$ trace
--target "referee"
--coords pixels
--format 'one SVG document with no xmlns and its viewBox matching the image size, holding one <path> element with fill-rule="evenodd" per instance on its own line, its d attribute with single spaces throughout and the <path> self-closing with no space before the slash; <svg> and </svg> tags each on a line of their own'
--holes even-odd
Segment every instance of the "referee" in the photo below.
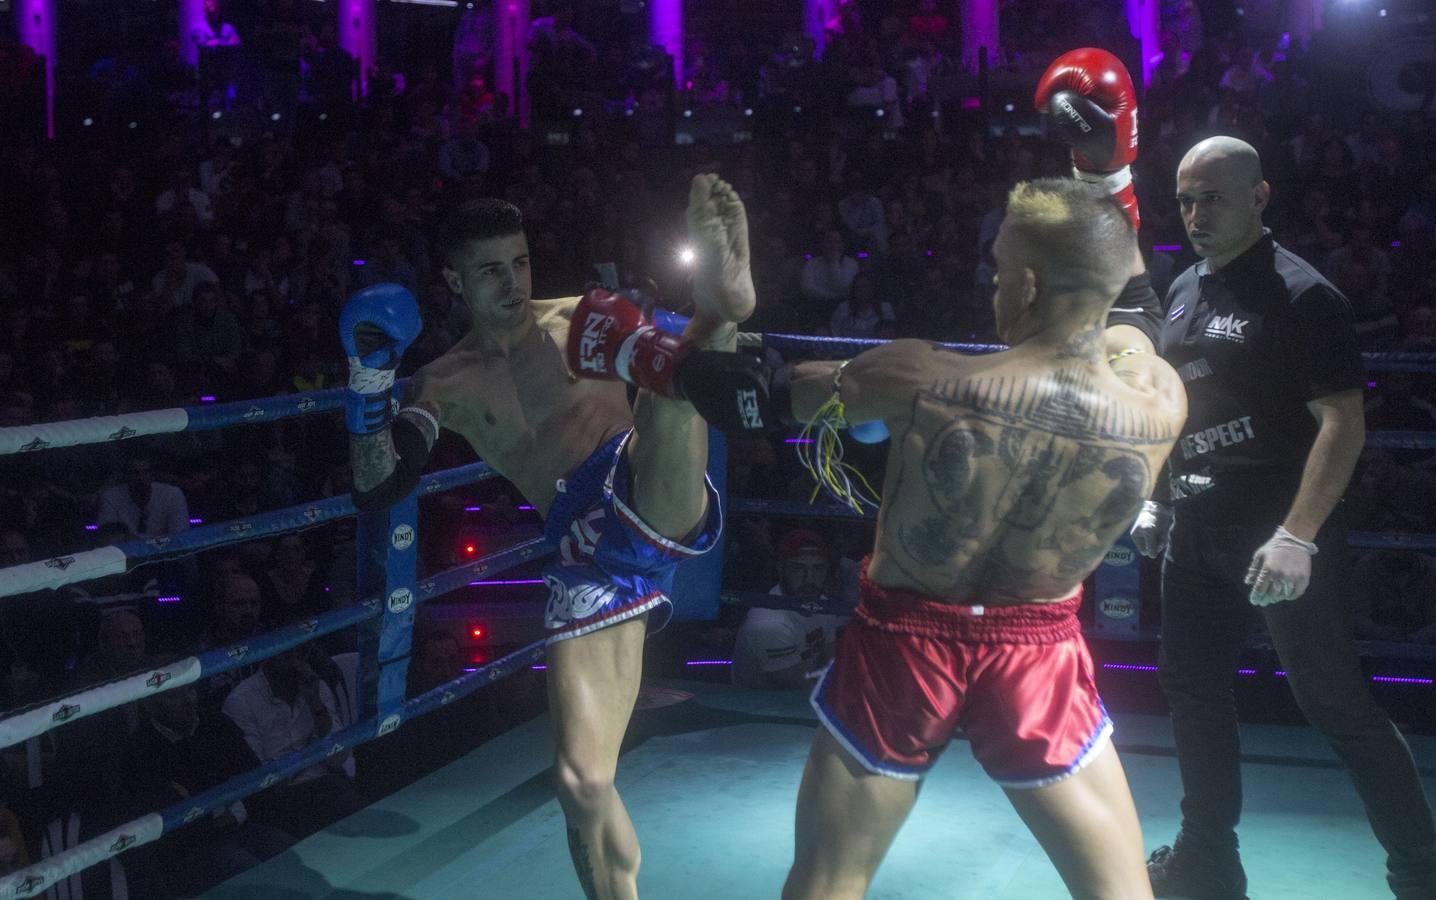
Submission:
<svg viewBox="0 0 1436 900">
<path fill-rule="evenodd" d="M 1299 707 L 1348 767 L 1377 838 L 1388 853 L 1388 883 L 1397 898 L 1436 898 L 1436 829 L 1409 747 L 1366 689 L 1342 588 L 1347 553 L 1341 499 L 1364 443 L 1362 366 L 1348 300 L 1307 263 L 1275 242 L 1260 220 L 1270 196 L 1255 148 L 1231 137 L 1213 137 L 1185 154 L 1177 173 L 1177 197 L 1183 222 L 1200 261 L 1177 278 L 1168 293 L 1157 346 L 1184 378 L 1190 414 L 1170 458 L 1169 503 L 1149 501 L 1131 531 L 1136 546 L 1149 557 L 1166 548 L 1162 571 L 1162 636 L 1158 675 L 1170 707 L 1183 790 L 1181 830 L 1173 846 L 1160 847 L 1147 862 L 1154 893 L 1222 900 L 1245 897 L 1246 883 L 1235 832 L 1242 805 L 1238 729 L 1232 686 L 1238 653 L 1259 618 L 1265 621 Z"/>
</svg>

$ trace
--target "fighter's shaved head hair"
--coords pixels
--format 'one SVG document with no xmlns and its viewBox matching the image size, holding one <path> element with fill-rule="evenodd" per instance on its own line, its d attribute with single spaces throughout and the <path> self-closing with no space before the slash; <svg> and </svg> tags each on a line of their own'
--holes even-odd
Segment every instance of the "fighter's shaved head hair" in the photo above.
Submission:
<svg viewBox="0 0 1436 900">
<path fill-rule="evenodd" d="M 1075 179 L 1045 178 L 1017 184 L 1009 194 L 1004 228 L 1013 239 L 1024 266 L 1032 268 L 1046 291 L 1095 293 L 1110 302 L 1130 275 L 1135 233 L 1122 208 L 1106 191 Z"/>
<path fill-rule="evenodd" d="M 1255 148 L 1247 142 L 1228 136 L 1215 136 L 1201 141 L 1192 147 L 1184 156 L 1179 165 L 1179 172 L 1199 166 L 1205 168 L 1210 167 L 1244 186 L 1256 186 L 1264 180 L 1259 155 Z"/>
</svg>

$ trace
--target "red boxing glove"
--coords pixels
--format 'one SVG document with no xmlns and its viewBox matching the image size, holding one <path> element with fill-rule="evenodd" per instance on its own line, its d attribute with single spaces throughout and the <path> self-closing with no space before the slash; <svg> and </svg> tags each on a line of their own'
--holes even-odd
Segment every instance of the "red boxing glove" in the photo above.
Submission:
<svg viewBox="0 0 1436 900">
<path fill-rule="evenodd" d="M 1109 52 L 1095 48 L 1081 48 L 1065 53 L 1052 63 L 1040 79 L 1034 98 L 1034 104 L 1038 111 L 1052 115 L 1058 131 L 1071 148 L 1076 178 L 1101 186 L 1116 197 L 1137 229 L 1141 224 L 1129 166 L 1136 158 L 1138 143 L 1136 90 L 1129 74 L 1120 60 Z"/>
<path fill-rule="evenodd" d="M 644 320 L 640 310 L 620 296 L 599 287 L 584 293 L 575 309 L 570 322 L 566 356 L 571 370 L 578 377 L 606 380 L 619 379 L 667 397 L 682 397 L 675 380 L 678 364 L 697 348 L 679 337 L 664 332 Z"/>
</svg>

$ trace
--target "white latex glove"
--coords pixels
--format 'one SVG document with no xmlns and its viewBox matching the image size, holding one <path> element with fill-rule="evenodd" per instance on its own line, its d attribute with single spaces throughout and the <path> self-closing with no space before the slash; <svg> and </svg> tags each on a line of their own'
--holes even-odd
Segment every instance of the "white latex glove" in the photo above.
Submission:
<svg viewBox="0 0 1436 900">
<path fill-rule="evenodd" d="M 1138 552 L 1149 558 L 1157 558 L 1165 548 L 1173 519 L 1171 507 L 1156 501 L 1149 500 L 1144 502 L 1143 506 L 1130 531 L 1130 536 Z"/>
<path fill-rule="evenodd" d="M 1279 525 L 1270 539 L 1256 551 L 1244 581 L 1252 588 L 1249 601 L 1258 607 L 1296 599 L 1303 595 L 1309 584 L 1311 573 L 1311 559 L 1318 551 L 1316 544 L 1299 539 Z"/>
</svg>

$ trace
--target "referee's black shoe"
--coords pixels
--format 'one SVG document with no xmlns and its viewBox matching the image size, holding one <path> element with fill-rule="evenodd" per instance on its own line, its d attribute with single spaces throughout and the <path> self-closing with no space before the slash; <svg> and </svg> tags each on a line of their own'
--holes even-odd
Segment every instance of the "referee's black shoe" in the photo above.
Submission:
<svg viewBox="0 0 1436 900">
<path fill-rule="evenodd" d="M 1164 845 L 1151 854 L 1146 865 L 1154 897 L 1186 900 L 1246 900 L 1247 879 L 1236 847 L 1218 849 L 1179 834 L 1174 846 Z"/>
</svg>

